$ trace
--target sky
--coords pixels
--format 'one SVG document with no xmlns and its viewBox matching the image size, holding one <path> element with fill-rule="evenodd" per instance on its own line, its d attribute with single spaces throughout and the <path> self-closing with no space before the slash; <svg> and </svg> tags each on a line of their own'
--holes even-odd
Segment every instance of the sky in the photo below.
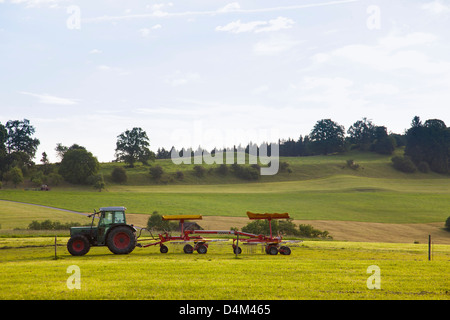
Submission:
<svg viewBox="0 0 450 320">
<path fill-rule="evenodd" d="M 44 151 L 52 162 L 59 161 L 54 150 L 58 142 L 68 147 L 75 143 L 86 147 L 102 162 L 114 161 L 117 136 L 129 128 L 141 127 L 149 137 L 151 150 L 201 146 L 207 148 L 274 141 L 308 135 L 318 120 L 331 119 L 347 129 L 355 122 L 365 117 L 395 133 L 403 133 L 417 114 L 422 120 L 437 118 L 450 125 L 450 0 L 397 0 L 393 1 L 363 0 L 324 1 L 316 0 L 256 0 L 128 1 L 106 0 L 87 1 L 53 0 L 0 0 L 0 122 L 28 119 L 36 129 L 35 136 L 41 142 L 34 161 L 39 162 Z"/>
</svg>

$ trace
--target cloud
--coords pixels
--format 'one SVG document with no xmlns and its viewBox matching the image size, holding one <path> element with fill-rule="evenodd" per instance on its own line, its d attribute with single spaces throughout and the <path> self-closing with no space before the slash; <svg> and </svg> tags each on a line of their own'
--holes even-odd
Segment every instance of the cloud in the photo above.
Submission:
<svg viewBox="0 0 450 320">
<path fill-rule="evenodd" d="M 102 53 L 102 51 L 98 49 L 93 49 L 88 53 L 91 54 L 98 54 Z"/>
<path fill-rule="evenodd" d="M 230 23 L 224 26 L 218 26 L 214 29 L 217 31 L 222 31 L 234 33 L 251 32 L 257 33 L 261 32 L 276 31 L 292 28 L 294 21 L 291 19 L 284 17 L 277 17 L 276 19 L 272 19 L 268 21 L 254 21 L 243 23 L 239 20 Z"/>
<path fill-rule="evenodd" d="M 222 13 L 237 11 L 241 9 L 241 8 L 238 2 L 232 2 L 234 3 L 230 3 L 221 8 L 216 11 Z"/>
<path fill-rule="evenodd" d="M 45 104 L 64 105 L 72 105 L 77 104 L 77 100 L 75 99 L 71 99 L 54 96 L 47 94 L 38 94 L 27 92 L 19 92 L 20 94 L 32 96 L 38 98 L 38 102 L 41 103 Z"/>
<path fill-rule="evenodd" d="M 287 51 L 299 44 L 299 41 L 294 40 L 288 36 L 281 36 L 277 37 L 273 37 L 257 42 L 253 47 L 254 53 L 261 55 L 276 55 Z"/>
<path fill-rule="evenodd" d="M 149 28 L 142 28 L 138 30 L 142 37 L 148 37 L 150 34 L 152 30 L 156 30 L 161 28 L 163 27 L 159 24 L 157 24 Z"/>
<path fill-rule="evenodd" d="M 424 4 L 420 7 L 424 10 L 432 14 L 438 15 L 448 13 L 450 13 L 450 5 L 443 4 L 441 1 L 437 0 Z"/>
<path fill-rule="evenodd" d="M 176 71 L 176 72 L 172 74 L 165 77 L 165 82 L 171 85 L 172 86 L 182 86 L 187 84 L 190 83 L 198 81 L 200 79 L 200 75 L 197 73 L 193 72 L 183 73 L 179 71 Z"/>
<path fill-rule="evenodd" d="M 68 0 L 11 0 L 11 3 L 16 4 L 25 4 L 26 9 L 27 8 L 37 8 L 45 6 L 51 8 L 57 8 L 59 7 L 59 3 L 68 2 Z"/>
<path fill-rule="evenodd" d="M 344 59 L 354 63 L 358 63 L 379 71 L 391 71 L 406 70 L 426 74 L 438 74 L 450 71 L 450 62 L 444 61 L 434 60 L 424 53 L 423 49 L 427 46 L 435 45 L 437 41 L 438 37 L 433 34 L 420 32 L 405 34 L 401 34 L 394 32 L 378 40 L 376 44 L 372 45 L 353 44 L 344 46 L 327 53 L 317 53 L 312 58 L 316 65 L 336 61 L 336 59 Z"/>
<path fill-rule="evenodd" d="M 283 11 L 287 11 L 298 10 L 316 7 L 340 5 L 351 3 L 359 2 L 362 0 L 337 0 L 335 1 L 331 1 L 299 5 L 260 8 L 248 9 L 242 9 L 240 5 L 236 2 L 230 3 L 225 6 L 215 10 L 202 11 L 169 12 L 161 10 L 165 6 L 162 4 L 150 5 L 146 8 L 153 10 L 149 13 L 139 14 L 130 14 L 118 16 L 102 16 L 82 20 L 85 22 L 95 22 L 112 21 L 136 19 L 161 18 L 195 16 L 212 16 L 220 14 L 230 14 L 237 13 L 246 14 L 261 13 Z M 167 5 L 172 7 L 172 2 Z"/>
</svg>

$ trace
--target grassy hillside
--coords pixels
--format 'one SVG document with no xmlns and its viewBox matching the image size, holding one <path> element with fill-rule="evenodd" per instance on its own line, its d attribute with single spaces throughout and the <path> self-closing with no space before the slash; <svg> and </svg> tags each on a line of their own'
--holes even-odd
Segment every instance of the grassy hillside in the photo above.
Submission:
<svg viewBox="0 0 450 320">
<path fill-rule="evenodd" d="M 201 214 L 207 216 L 221 216 L 246 217 L 246 211 L 261 212 L 289 212 L 292 218 L 306 220 L 327 220 L 396 223 L 419 223 L 442 222 L 449 216 L 448 207 L 450 200 L 450 180 L 448 176 L 431 173 L 426 174 L 418 172 L 411 174 L 402 173 L 393 169 L 390 162 L 391 156 L 383 156 L 372 153 L 352 152 L 340 155 L 288 158 L 281 158 L 281 162 L 289 163 L 288 169 L 273 176 L 261 176 L 260 180 L 249 182 L 236 177 L 230 173 L 224 176 L 216 172 L 213 166 L 203 165 L 207 171 L 203 177 L 197 177 L 193 172 L 193 165 L 176 166 L 169 160 L 158 160 L 151 165 L 162 165 L 165 173 L 160 181 L 155 181 L 148 173 L 149 167 L 141 165 L 127 169 L 128 181 L 123 184 L 112 183 L 110 176 L 114 167 L 124 165 L 116 163 L 103 163 L 101 171 L 106 181 L 106 190 L 99 192 L 89 186 L 64 185 L 52 188 L 51 192 L 29 191 L 18 189 L 0 189 L 0 199 L 38 204 L 84 212 L 90 212 L 102 206 L 122 205 L 128 208 L 128 212 L 150 214 L 154 211 L 164 214 Z M 349 168 L 346 164 L 347 159 L 352 159 L 360 167 L 356 170 Z M 180 181 L 174 178 L 176 171 L 184 171 L 184 179 Z"/>
<path fill-rule="evenodd" d="M 138 164 L 133 168 L 126 168 L 128 180 L 123 185 L 136 186 L 159 185 L 186 185 L 209 184 L 226 184 L 247 183 L 266 182 L 299 181 L 323 178 L 335 175 L 348 175 L 361 177 L 405 179 L 445 179 L 449 176 L 430 173 L 425 174 L 420 172 L 410 174 L 399 172 L 392 167 L 391 162 L 392 155 L 381 155 L 371 152 L 352 151 L 344 154 L 323 156 L 297 157 L 280 157 L 280 163 L 287 163 L 288 167 L 284 170 L 280 169 L 276 175 L 270 176 L 261 176 L 257 181 L 250 181 L 234 176 L 230 169 L 226 176 L 217 172 L 218 164 L 211 165 L 201 164 L 205 169 L 204 177 L 197 177 L 193 169 L 196 164 L 184 164 L 176 165 L 169 159 L 157 160 L 146 166 Z M 111 171 L 118 166 L 125 167 L 124 163 L 102 163 L 100 172 L 110 188 L 118 185 L 111 180 Z M 160 179 L 153 179 L 149 173 L 150 166 L 162 166 L 164 173 Z M 357 170 L 352 169 L 345 163 L 350 159 L 360 166 Z M 403 155 L 403 149 L 397 149 L 394 155 Z M 183 172 L 183 178 L 178 180 L 176 172 Z"/>
</svg>

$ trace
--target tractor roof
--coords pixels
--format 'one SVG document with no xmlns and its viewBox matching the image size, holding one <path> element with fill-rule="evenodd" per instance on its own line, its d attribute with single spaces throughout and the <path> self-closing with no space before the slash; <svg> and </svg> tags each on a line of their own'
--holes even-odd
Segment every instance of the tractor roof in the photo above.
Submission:
<svg viewBox="0 0 450 320">
<path fill-rule="evenodd" d="M 113 206 L 109 207 L 102 207 L 101 206 L 100 211 L 125 211 L 126 209 L 125 207 L 121 206 Z"/>
</svg>

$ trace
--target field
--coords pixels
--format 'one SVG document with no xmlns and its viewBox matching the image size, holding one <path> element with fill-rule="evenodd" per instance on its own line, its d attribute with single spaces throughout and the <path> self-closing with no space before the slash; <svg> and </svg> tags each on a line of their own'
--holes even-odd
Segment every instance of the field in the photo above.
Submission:
<svg viewBox="0 0 450 320">
<path fill-rule="evenodd" d="M 434 245 L 432 262 L 427 260 L 427 246 L 419 244 L 398 244 L 325 241 L 306 241 L 292 251 L 290 256 L 269 256 L 261 253 L 249 254 L 243 253 L 238 259 L 233 255 L 229 245 L 211 245 L 207 255 L 173 252 L 163 255 L 155 247 L 137 248 L 128 256 L 115 256 L 105 248 L 93 248 L 85 257 L 71 257 L 64 248 L 67 238 L 58 238 L 57 260 L 53 260 L 53 238 L 0 239 L 1 257 L 0 299 L 176 299 L 197 300 L 201 299 L 218 300 L 262 299 L 266 300 L 333 299 L 450 299 L 450 279 L 447 275 L 450 252 L 449 245 Z M 69 289 L 67 285 L 67 268 L 73 265 L 80 267 L 80 289 Z M 371 274 L 366 270 L 374 264 L 380 268 L 381 289 L 368 289 L 367 281 Z"/>
<path fill-rule="evenodd" d="M 60 185 L 47 192 L 7 187 L 0 192 L 0 222 L 0 299 L 264 299 L 268 300 L 331 299 L 450 299 L 450 279 L 447 275 L 450 258 L 450 233 L 443 228 L 449 214 L 450 194 L 450 177 L 431 173 L 406 174 L 394 170 L 390 164 L 390 157 L 354 152 L 341 155 L 280 159 L 289 163 L 290 170 L 252 182 L 243 181 L 231 175 L 221 176 L 205 165 L 208 170 L 204 177 L 194 176 L 191 166 L 175 166 L 168 160 L 157 161 L 164 169 L 164 177 L 156 182 L 148 175 L 148 167 L 140 165 L 127 171 L 128 181 L 122 185 L 110 181 L 110 171 L 119 164 L 102 164 L 101 170 L 107 184 L 106 190 L 99 192 L 87 186 Z M 68 231 L 31 231 L 25 229 L 32 220 L 57 220 L 63 222 L 89 223 L 89 219 L 79 213 L 91 213 L 100 206 L 127 206 L 128 222 L 145 227 L 149 214 L 157 210 L 160 214 L 202 214 L 205 218 L 199 223 L 206 229 L 240 228 L 247 223 L 246 212 L 288 212 L 296 224 L 305 223 L 330 232 L 333 241 L 307 239 L 288 256 L 270 256 L 260 253 L 244 254 L 237 258 L 231 253 L 230 245 L 212 245 L 206 255 L 185 255 L 175 247 L 166 255 L 160 254 L 157 247 L 137 248 L 128 256 L 115 256 L 105 248 L 93 248 L 85 257 L 71 257 L 66 249 Z M 374 265 L 381 269 L 381 289 L 367 289 L 367 268 Z M 81 271 L 81 289 L 68 289 L 66 281 L 69 276 L 67 267 L 77 265 Z M 433 238 L 433 260 L 428 262 L 428 234 Z M 356 171 L 345 166 L 346 159 L 352 159 L 361 166 Z M 54 259 L 54 235 L 58 235 L 57 260 Z M 184 171 L 184 180 L 174 179 L 175 171 Z"/>
</svg>

